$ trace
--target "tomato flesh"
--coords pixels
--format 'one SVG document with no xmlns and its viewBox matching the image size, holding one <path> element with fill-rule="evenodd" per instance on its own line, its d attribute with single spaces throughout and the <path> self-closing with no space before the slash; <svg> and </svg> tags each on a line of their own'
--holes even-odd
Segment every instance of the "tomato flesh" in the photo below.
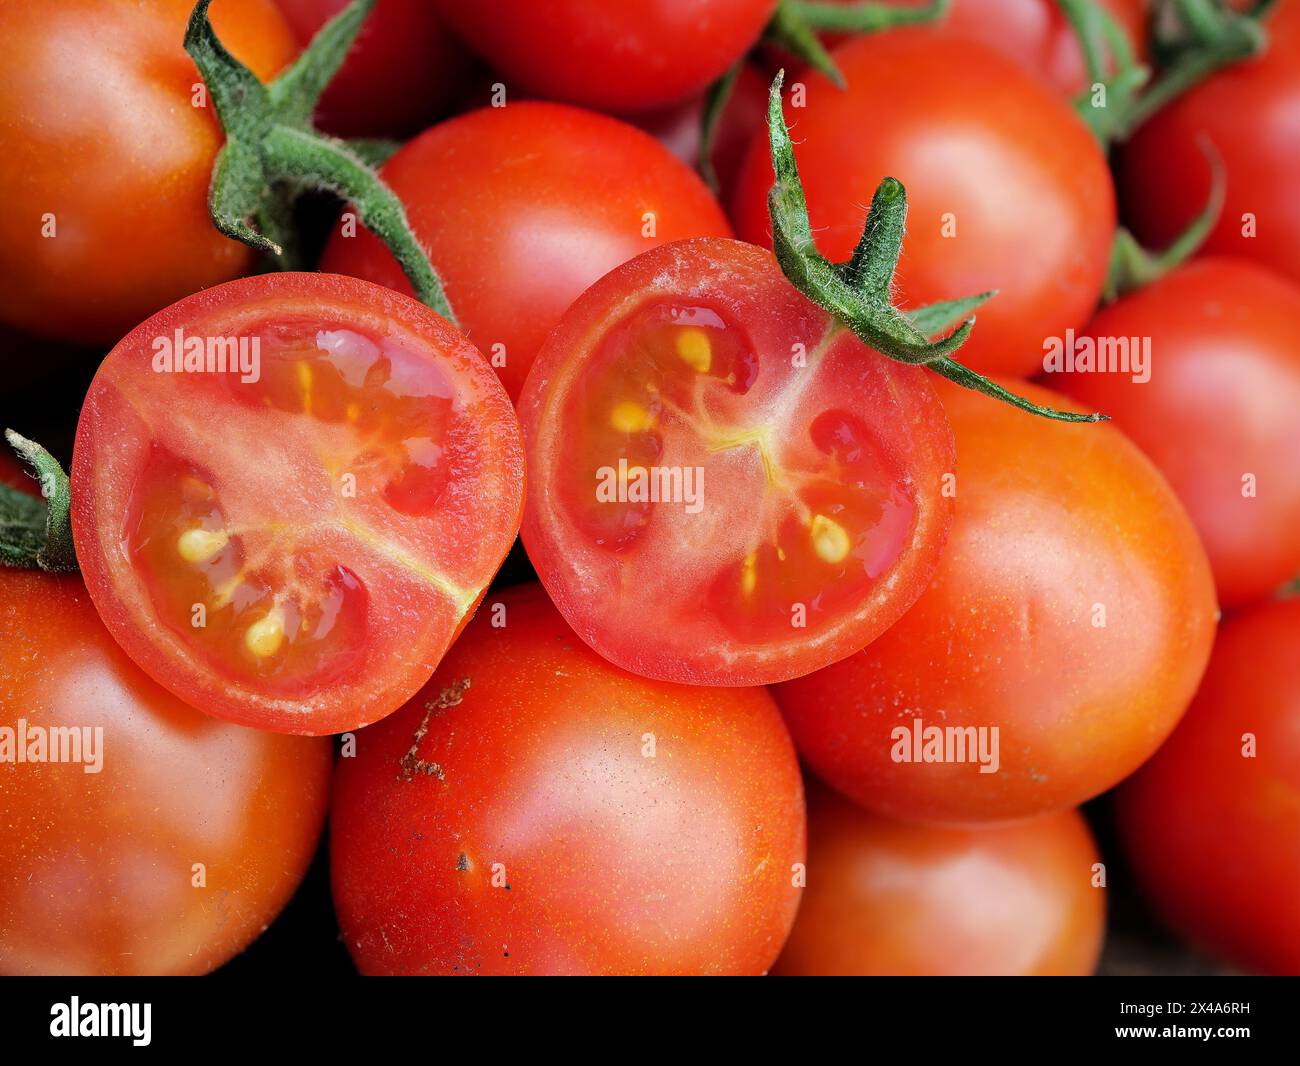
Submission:
<svg viewBox="0 0 1300 1066">
<path fill-rule="evenodd" d="M 951 509 L 939 490 L 952 461 L 949 430 L 924 374 L 882 358 L 787 284 L 769 254 L 739 242 L 701 239 L 655 249 L 609 275 L 579 300 L 538 357 L 520 405 L 534 471 L 523 534 L 533 564 L 567 619 L 592 646 L 620 665 L 647 676 L 709 684 L 757 684 L 794 676 L 860 648 L 907 608 L 935 567 Z M 646 597 L 654 601 L 659 624 L 648 633 L 643 614 Z"/>
<path fill-rule="evenodd" d="M 440 319 L 405 298 L 364 282 L 327 276 L 281 275 L 232 284 L 181 302 L 142 326 L 109 355 L 92 385 L 79 428 L 74 464 L 74 531 L 83 571 L 112 632 L 149 672 L 199 708 L 244 722 L 296 732 L 327 732 L 354 727 L 394 710 L 427 677 L 500 563 L 514 535 L 522 494 L 520 442 L 508 399 L 481 357 Z M 160 372 L 156 345 L 172 337 L 236 339 L 261 359 L 253 372 Z"/>
</svg>

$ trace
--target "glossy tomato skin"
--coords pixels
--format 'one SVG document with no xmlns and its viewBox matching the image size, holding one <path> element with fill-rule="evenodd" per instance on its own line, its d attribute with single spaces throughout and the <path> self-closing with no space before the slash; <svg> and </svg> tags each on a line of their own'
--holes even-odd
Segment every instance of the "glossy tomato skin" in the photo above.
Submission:
<svg viewBox="0 0 1300 1066">
<path fill-rule="evenodd" d="M 999 294 L 977 310 L 978 325 L 957 358 L 981 372 L 1024 375 L 1040 366 L 1045 340 L 1084 324 L 1099 300 L 1115 230 L 1114 193 L 1106 161 L 1094 138 L 1064 100 L 1002 56 L 979 45 L 923 29 L 902 29 L 849 41 L 832 53 L 849 84 L 843 92 L 817 72 L 799 76 L 806 89 L 806 107 L 786 106 L 817 247 L 828 259 L 847 262 L 860 237 L 872 195 L 881 178 L 892 175 L 907 187 L 910 222 L 896 279 L 904 307 L 996 289 Z M 767 196 L 773 180 L 767 136 L 760 134 L 752 142 L 732 201 L 732 219 L 740 238 L 771 247 Z M 871 136 L 847 136 L 845 132 L 869 127 Z"/>
<path fill-rule="evenodd" d="M 676 103 L 704 90 L 755 43 L 776 6 L 775 0 L 664 0 L 610 3 L 599 0 L 555 0 L 541 5 L 528 0 L 501 0 L 489 5 L 437 0 L 438 11 L 473 47 L 518 88 L 546 97 L 618 113 L 641 111 Z"/>
<path fill-rule="evenodd" d="M 793 867 L 804 860 L 803 788 L 792 745 L 766 691 L 696 689 L 640 679 L 612 667 L 576 639 L 536 584 L 493 593 L 420 695 L 399 713 L 357 735 L 355 758 L 342 758 L 332 807 L 331 858 L 335 902 L 345 943 L 364 974 L 760 974 L 770 966 L 791 927 L 798 902 Z"/>
<path fill-rule="evenodd" d="M 144 318 L 177 299 L 248 271 L 254 253 L 215 230 L 206 203 L 213 164 L 224 137 L 210 108 L 191 106 L 199 74 L 181 44 L 192 4 L 189 0 L 164 0 L 146 5 L 59 0 L 40 4 L 5 3 L 0 10 L 0 120 L 6 159 L 0 170 L 0 197 L 7 207 L 0 218 L 0 320 L 35 334 L 94 344 L 112 343 Z M 261 79 L 270 78 L 296 54 L 292 35 L 271 0 L 223 0 L 211 9 L 212 23 L 224 44 Z"/>
<path fill-rule="evenodd" d="M 1300 784 L 1300 599 L 1264 604 L 1229 618 L 1222 626 L 1206 678 L 1189 712 L 1167 743 L 1116 795 L 1116 815 L 1121 836 L 1138 881 L 1160 913 L 1176 930 L 1237 965 L 1264 973 L 1300 974 L 1300 915 L 1295 904 L 1300 894 L 1300 809 L 1295 800 Z"/>
<path fill-rule="evenodd" d="M 1150 380 L 1134 381 L 1132 375 L 1094 372 L 1053 375 L 1053 383 L 1083 404 L 1109 413 L 1164 473 L 1186 507 L 1208 552 L 1221 604 L 1230 607 L 1261 600 L 1300 572 L 1300 468 L 1294 459 L 1300 452 L 1300 355 L 1293 333 L 1300 318 L 1300 289 L 1276 274 L 1243 260 L 1213 258 L 1194 261 L 1098 312 L 1085 334 L 1095 338 L 1150 339 Z"/>
<path fill-rule="evenodd" d="M 326 812 L 332 757 L 328 742 L 261 732 L 215 721 L 186 706 L 139 670 L 106 632 L 80 579 L 0 569 L 0 726 L 15 731 L 23 720 L 29 733 L 59 727 L 102 729 L 99 772 L 85 772 L 95 761 L 84 748 L 81 762 L 14 762 L 12 749 L 0 769 L 0 807 L 8 842 L 0 851 L 0 971 L 9 974 L 203 974 L 215 968 L 251 944 L 286 904 L 311 861 Z"/>
<path fill-rule="evenodd" d="M 249 726 L 314 735 L 358 728 L 398 708 L 423 684 L 476 605 L 517 535 L 523 496 L 523 443 L 509 398 L 475 348 L 430 309 L 386 288 L 334 275 L 285 273 L 237 280 L 182 300 L 139 326 L 107 356 L 89 390 L 79 419 L 72 467 L 73 533 L 81 570 L 106 626 L 132 658 L 155 680 L 200 710 Z M 256 344 L 261 355 L 252 373 L 163 370 L 159 345 L 173 338 Z"/>
<path fill-rule="evenodd" d="M 367 18 L 351 50 L 322 97 L 314 119 L 321 129 L 340 137 L 409 137 L 451 109 L 470 66 L 469 56 L 427 0 L 380 0 Z M 321 27 L 346 7 L 348 0 L 275 0 L 304 48 Z"/>
<path fill-rule="evenodd" d="M 1246 257 L 1300 282 L 1300 200 L 1294 195 L 1294 178 L 1300 167 L 1300 140 L 1295 133 L 1295 115 L 1300 106 L 1300 2 L 1284 0 L 1265 22 L 1270 44 L 1261 56 L 1227 66 L 1173 101 L 1140 127 L 1117 154 L 1117 179 L 1125 222 L 1143 242 L 1153 247 L 1166 247 L 1203 211 L 1211 189 L 1211 171 L 1202 143 L 1207 140 L 1222 161 L 1225 173 L 1225 201 L 1218 222 L 1201 248 L 1202 254 Z"/>
<path fill-rule="evenodd" d="M 786 976 L 1088 975 L 1094 970 L 1104 937 L 1105 891 L 1092 885 L 1099 856 L 1086 822 L 1073 810 L 997 826 L 965 828 L 912 825 L 871 814 L 824 788 L 809 788 L 807 880 L 795 925 L 773 972 Z"/>
<path fill-rule="evenodd" d="M 383 167 L 382 176 L 403 201 L 413 227 L 443 279 L 460 326 L 492 362 L 512 398 L 516 398 L 539 346 L 571 302 L 603 274 L 647 249 L 680 238 L 731 233 L 724 215 L 698 176 L 645 133 L 617 120 L 557 104 L 523 102 L 476 111 L 434 127 L 399 151 Z M 410 287 L 393 257 L 373 235 L 361 228 L 351 237 L 337 230 L 323 255 L 322 269 L 361 277 L 409 293 Z"/>
<path fill-rule="evenodd" d="M 776 694 L 804 761 L 823 779 L 871 811 L 908 820 L 954 823 L 1004 820 L 1070 808 L 1116 784 L 1150 756 L 1171 731 L 1190 701 L 1208 658 L 1216 617 L 1212 576 L 1195 531 L 1171 489 L 1147 459 L 1112 424 L 1069 425 L 1032 416 L 946 383 L 939 391 L 952 423 L 957 445 L 956 511 L 951 537 L 935 578 L 911 610 L 876 642 L 832 667 L 777 687 Z M 984 727 L 987 755 L 997 727 L 997 769 L 983 774 L 972 758 L 924 761 L 925 727 Z M 1015 385 L 1037 403 L 1077 410 L 1068 400 L 1036 386 Z"/>
<path fill-rule="evenodd" d="M 952 514 L 942 481 L 953 469 L 952 439 L 943 411 L 925 375 L 874 353 L 787 282 L 770 253 L 741 241 L 701 238 L 656 248 L 605 276 L 574 304 L 539 353 L 518 406 L 527 444 L 530 475 L 522 537 L 534 567 L 560 611 L 581 638 L 613 663 L 646 677 L 703 685 L 772 684 L 829 664 L 872 641 L 916 601 L 938 565 Z M 640 319 L 665 306 L 678 316 L 716 319 L 715 364 L 707 374 L 694 375 L 671 354 L 652 367 L 639 362 L 654 345 L 625 341 Z M 602 473 L 618 471 L 625 460 L 630 468 L 699 473 L 700 499 L 694 512 L 669 500 L 620 511 L 597 493 Z M 600 436 L 626 400 L 657 412 L 643 433 Z M 844 539 L 837 559 L 811 555 L 829 517 Z M 610 388 L 600 376 L 611 364 L 622 372 Z M 721 367 L 729 336 L 740 355 Z M 647 625 L 646 604 L 655 604 L 654 625 Z"/>
</svg>

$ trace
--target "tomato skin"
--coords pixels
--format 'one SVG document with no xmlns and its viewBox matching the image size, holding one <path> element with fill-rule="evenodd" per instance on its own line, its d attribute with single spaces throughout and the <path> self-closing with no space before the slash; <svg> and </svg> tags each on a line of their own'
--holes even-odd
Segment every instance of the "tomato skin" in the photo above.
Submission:
<svg viewBox="0 0 1300 1066">
<path fill-rule="evenodd" d="M 1295 135 L 1295 115 L 1300 107 L 1300 2 L 1284 0 L 1264 22 L 1270 39 L 1263 55 L 1225 67 L 1168 105 L 1141 126 L 1116 154 L 1117 181 L 1125 222 L 1148 247 L 1166 247 L 1203 211 L 1211 190 L 1211 170 L 1201 142 L 1207 139 L 1225 167 L 1225 205 L 1214 228 L 1200 249 L 1203 255 L 1246 257 L 1300 282 L 1300 202 L 1294 194 L 1294 176 L 1300 168 L 1300 139 Z"/>
<path fill-rule="evenodd" d="M 952 423 L 957 445 L 956 513 L 948 545 L 934 580 L 903 619 L 861 653 L 774 690 L 803 758 L 820 777 L 871 811 L 902 819 L 951 823 L 1011 819 L 1072 807 L 1114 785 L 1144 761 L 1171 731 L 1194 693 L 1209 655 L 1216 615 L 1212 579 L 1202 546 L 1175 495 L 1148 460 L 1113 425 L 1071 425 L 1047 421 L 946 383 L 939 391 Z M 999 769 L 981 774 L 973 762 L 893 761 L 894 726 L 909 730 L 917 718 L 926 726 L 999 728 Z M 1033 385 L 1015 385 L 1038 404 L 1078 409 L 1062 397 Z"/>
<path fill-rule="evenodd" d="M 867 812 L 822 787 L 808 792 L 808 877 L 795 926 L 772 973 L 785 976 L 970 975 L 1089 975 L 1095 968 L 1104 935 L 1105 893 L 1091 886 L 1093 867 L 1100 859 L 1086 823 L 1076 810 L 996 826 L 973 828 L 922 826 L 896 822 Z"/>
<path fill-rule="evenodd" d="M 1040 365 L 1046 339 L 1083 325 L 1099 301 L 1115 230 L 1114 194 L 1106 161 L 1094 138 L 1065 101 L 1003 57 L 984 47 L 923 29 L 902 29 L 850 41 L 832 53 L 849 83 L 845 92 L 814 71 L 800 77 L 806 88 L 806 107 L 786 106 L 817 247 L 831 261 L 847 261 L 860 238 L 873 191 L 884 176 L 894 176 L 907 187 L 910 222 L 896 281 L 903 307 L 995 290 L 999 293 L 977 310 L 977 325 L 957 359 L 981 372 L 1026 375 Z M 773 180 L 768 142 L 762 133 L 751 144 L 730 209 L 738 237 L 771 247 L 767 196 Z M 845 136 L 843 131 L 869 125 L 872 136 Z"/>
<path fill-rule="evenodd" d="M 612 667 L 574 638 L 539 586 L 529 584 L 492 595 L 422 692 L 405 709 L 357 735 L 356 756 L 342 759 L 331 809 L 331 856 L 335 903 L 346 945 L 366 974 L 616 974 L 763 973 L 790 931 L 798 901 L 791 866 L 804 860 L 803 787 L 792 747 L 769 695 L 762 690 L 695 689 L 639 679 Z M 426 716 L 439 694 L 466 678 L 470 683 L 459 702 Z M 416 741 L 418 757 L 438 770 L 406 774 L 401 761 Z"/>
<path fill-rule="evenodd" d="M 517 421 L 505 393 L 476 350 L 449 324 L 424 306 L 380 286 L 333 275 L 283 273 L 236 280 L 180 301 L 137 327 L 105 358 L 87 395 L 79 420 L 71 473 L 73 535 L 81 571 L 106 627 L 144 672 L 194 707 L 230 721 L 278 731 L 316 735 L 353 729 L 391 713 L 419 689 L 474 609 L 516 537 L 523 503 L 523 449 Z M 367 331 L 385 346 L 364 371 L 414 383 L 398 405 L 430 396 L 451 408 L 446 436 L 432 444 L 449 472 L 440 501 L 426 513 L 409 487 L 416 460 L 406 461 L 404 450 L 421 444 L 419 431 L 390 448 L 401 460 L 400 476 L 366 458 L 395 416 L 378 409 L 376 392 L 361 393 L 355 414 L 370 419 L 374 437 L 304 399 L 286 411 L 235 378 L 156 372 L 156 341 L 179 332 L 192 337 L 267 336 L 262 383 L 274 376 L 276 330 L 292 330 L 305 321 L 303 337 Z M 221 613 L 271 565 L 279 566 L 257 598 L 292 597 L 302 583 L 315 591 L 322 632 L 334 649 L 301 683 L 277 683 L 252 667 L 233 667 L 212 644 Z M 181 511 L 183 485 L 197 476 L 221 509 L 223 534 L 243 555 L 229 568 L 231 595 L 216 594 L 208 571 L 179 555 L 178 527 L 162 524 Z M 180 613 L 167 593 L 205 579 Z M 357 365 L 324 358 L 315 365 L 322 371 L 357 374 Z M 250 639 L 249 620 L 226 626 Z M 326 566 L 316 566 L 313 553 L 331 553 Z M 137 535 L 148 522 L 160 535 Z M 151 496 L 156 483 L 172 497 Z M 159 467 L 158 453 L 176 458 Z M 202 625 L 190 620 L 201 604 Z"/>
<path fill-rule="evenodd" d="M 220 965 L 249 945 L 283 908 L 308 867 L 324 820 L 332 759 L 328 742 L 265 733 L 212 720 L 183 704 L 140 671 L 109 636 L 79 578 L 0 569 L 0 706 L 5 727 L 102 727 L 102 767 L 97 774 L 74 762 L 0 763 L 0 809 L 13 845 L 0 849 L 0 971 L 9 974 L 203 974 Z M 196 862 L 205 866 L 206 887 L 193 887 Z"/>
<path fill-rule="evenodd" d="M 346 59 L 321 98 L 314 120 L 321 129 L 339 137 L 409 137 L 450 109 L 470 65 L 468 56 L 427 0 L 380 0 L 367 18 Z M 301 45 L 305 47 L 317 31 L 345 7 L 349 0 L 275 0 Z"/>
<path fill-rule="evenodd" d="M 249 248 L 218 233 L 209 216 L 207 199 L 213 163 L 223 138 L 214 114 L 190 104 L 199 75 L 181 43 L 192 5 L 188 0 L 162 0 L 146 5 L 59 0 L 40 4 L 6 3 L 0 11 L 0 122 L 7 158 L 0 172 L 0 197 L 7 206 L 0 220 L 0 320 L 36 334 L 89 343 L 111 343 L 144 318 L 177 299 L 247 272 L 255 259 Z M 271 0 L 220 0 L 211 11 L 212 24 L 230 51 L 262 79 L 270 78 L 295 56 L 293 37 Z M 47 213 L 54 216 L 55 236 L 42 235 Z"/>
<path fill-rule="evenodd" d="M 1300 321 L 1300 288 L 1248 261 L 1210 258 L 1194 261 L 1100 311 L 1085 332 L 1095 338 L 1150 338 L 1150 381 L 1134 382 L 1131 375 L 1093 372 L 1053 375 L 1058 387 L 1084 405 L 1109 413 L 1164 473 L 1186 507 L 1206 547 L 1222 605 L 1237 606 L 1262 599 L 1300 572 L 1300 470 L 1293 459 L 1300 451 L 1300 355 L 1294 343 L 1294 328 Z M 1257 495 L 1243 496 L 1243 477 L 1251 473 L 1258 481 Z"/>
<path fill-rule="evenodd" d="M 558 104 L 523 102 L 477 111 L 436 126 L 405 146 L 384 165 L 381 174 L 405 204 L 410 221 L 440 274 L 462 329 L 490 359 L 496 345 L 504 345 L 504 365 L 493 362 L 506 389 L 516 399 L 538 348 L 570 303 L 603 274 L 643 251 L 683 237 L 731 234 L 727 220 L 699 177 L 646 134 L 614 119 Z M 320 269 L 361 277 L 410 294 L 410 287 L 393 257 L 373 235 L 360 228 L 351 238 L 336 231 L 325 251 Z M 648 215 L 653 215 L 655 235 L 644 236 Z"/>
<path fill-rule="evenodd" d="M 1300 914 L 1295 905 L 1300 893 L 1300 749 L 1300 599 L 1265 604 L 1228 618 L 1221 628 L 1206 678 L 1188 713 L 1166 745 L 1116 793 L 1117 824 L 1137 880 L 1165 920 L 1184 935 L 1238 965 L 1264 973 L 1300 974 Z M 1255 756 L 1243 754 L 1247 736 L 1255 740 Z"/>
<path fill-rule="evenodd" d="M 452 0 L 436 0 L 439 13 L 488 61 L 520 87 L 537 95 L 619 113 L 641 111 L 676 103 L 704 90 L 754 44 L 776 6 L 776 0 L 670 0 L 612 4 L 597 0 L 552 0 L 544 5 L 527 0 L 499 0 L 491 5 L 467 4 Z"/>
</svg>

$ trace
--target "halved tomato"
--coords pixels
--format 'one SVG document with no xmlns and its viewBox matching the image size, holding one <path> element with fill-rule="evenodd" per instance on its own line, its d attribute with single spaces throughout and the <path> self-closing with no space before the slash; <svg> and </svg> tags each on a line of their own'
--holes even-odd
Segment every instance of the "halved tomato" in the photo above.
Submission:
<svg viewBox="0 0 1300 1066">
<path fill-rule="evenodd" d="M 551 335 L 530 372 L 519 405 L 533 471 L 522 533 L 531 559 L 561 613 L 584 640 L 614 663 L 645 676 L 699 684 L 752 686 L 798 676 L 850 654 L 872 641 L 920 595 L 936 567 L 952 511 L 941 481 L 953 467 L 953 444 L 946 417 L 922 371 L 885 359 L 788 284 L 770 253 L 731 239 L 700 238 L 663 245 L 611 272 L 579 298 Z"/>
<path fill-rule="evenodd" d="M 278 274 L 229 282 L 178 302 L 139 326 L 108 355 L 91 385 L 79 422 L 72 470 L 74 540 L 86 583 L 109 631 L 144 670 L 186 702 L 218 717 L 284 732 L 319 734 L 355 728 L 390 714 L 422 685 L 481 597 L 516 535 L 522 503 L 522 444 L 509 399 L 477 349 L 436 314 L 407 297 L 359 280 L 328 275 Z"/>
</svg>

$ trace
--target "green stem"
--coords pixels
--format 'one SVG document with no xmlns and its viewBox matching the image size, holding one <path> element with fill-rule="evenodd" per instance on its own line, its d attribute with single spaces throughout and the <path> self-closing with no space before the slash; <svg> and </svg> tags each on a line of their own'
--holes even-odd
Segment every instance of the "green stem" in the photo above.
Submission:
<svg viewBox="0 0 1300 1066">
<path fill-rule="evenodd" d="M 56 573 L 70 573 L 78 570 L 71 528 L 69 481 L 60 464 L 41 446 L 10 429 L 5 431 L 5 437 L 21 458 L 35 469 L 41 484 L 43 501 L 6 486 L 0 486 L 0 565 L 23 568 L 37 568 Z"/>
<path fill-rule="evenodd" d="M 798 13 L 805 24 L 814 29 L 848 33 L 871 33 L 901 26 L 927 24 L 943 19 L 951 6 L 951 0 L 933 0 L 928 4 L 910 7 L 878 2 L 863 2 L 839 4 L 812 0 L 786 0 Z"/>
<path fill-rule="evenodd" d="M 697 162 L 697 169 L 715 196 L 720 193 L 720 185 L 712 157 L 717 134 L 724 112 L 731 99 L 745 61 L 743 57 L 708 88 L 701 114 L 700 127 L 700 139 Z"/>
</svg>

